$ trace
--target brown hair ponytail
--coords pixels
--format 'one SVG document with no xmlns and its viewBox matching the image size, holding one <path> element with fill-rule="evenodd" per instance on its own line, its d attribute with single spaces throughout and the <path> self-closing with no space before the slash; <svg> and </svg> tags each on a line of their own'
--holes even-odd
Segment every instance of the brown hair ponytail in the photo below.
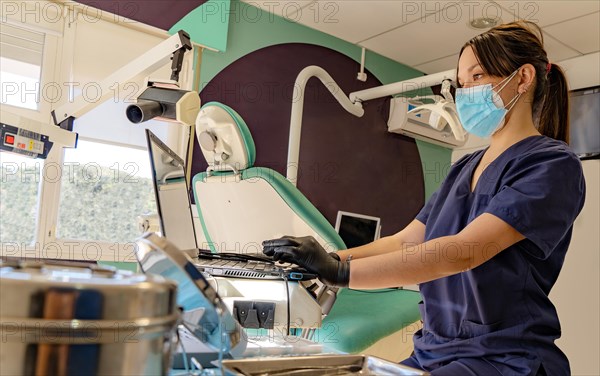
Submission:
<svg viewBox="0 0 600 376">
<path fill-rule="evenodd" d="M 550 63 L 543 45 L 543 35 L 538 25 L 528 21 L 518 21 L 497 26 L 473 38 L 462 47 L 459 56 L 468 45 L 472 48 L 483 70 L 489 75 L 501 77 L 506 77 L 520 67 L 526 64 L 532 64 L 536 70 L 535 89 L 533 97 L 532 112 L 538 115 L 538 131 L 542 134 L 568 143 L 569 135 L 569 98 L 568 87 L 565 75 L 560 67 Z"/>
<path fill-rule="evenodd" d="M 565 75 L 560 67 L 554 64 L 550 64 L 547 76 L 547 82 L 543 96 L 543 106 L 541 110 L 538 129 L 540 133 L 558 140 L 569 142 L 569 104 L 568 87 Z"/>
</svg>

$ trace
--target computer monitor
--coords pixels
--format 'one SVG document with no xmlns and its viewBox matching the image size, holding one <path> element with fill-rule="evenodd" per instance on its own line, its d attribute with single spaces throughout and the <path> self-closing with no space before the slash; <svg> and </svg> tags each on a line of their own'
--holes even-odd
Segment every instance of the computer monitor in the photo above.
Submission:
<svg viewBox="0 0 600 376">
<path fill-rule="evenodd" d="M 600 128 L 597 121 L 600 117 L 600 86 L 590 88 L 573 91 L 570 94 L 570 146 L 574 152 L 582 159 L 596 159 L 600 158 Z"/>
<path fill-rule="evenodd" d="M 188 186 L 185 177 L 185 165 L 183 160 L 154 134 L 150 130 L 146 130 L 147 141 L 152 173 L 155 196 L 161 230 L 161 234 L 181 250 L 191 250 L 198 249 L 190 203 Z"/>
<path fill-rule="evenodd" d="M 348 248 L 356 247 L 367 244 L 376 240 L 380 237 L 380 218 L 376 217 L 343 211 L 339 211 L 337 216 L 335 228 L 338 233 Z"/>
</svg>

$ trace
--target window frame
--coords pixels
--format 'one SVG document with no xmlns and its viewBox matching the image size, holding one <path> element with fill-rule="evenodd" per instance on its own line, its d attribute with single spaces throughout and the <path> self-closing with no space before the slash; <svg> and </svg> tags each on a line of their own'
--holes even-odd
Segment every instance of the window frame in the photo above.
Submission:
<svg viewBox="0 0 600 376">
<path fill-rule="evenodd" d="M 101 254 L 100 261 L 121 262 L 137 262 L 133 253 L 133 243 L 110 242 L 92 239 L 73 239 L 65 237 L 56 237 L 56 231 L 60 217 L 60 196 L 62 189 L 63 179 L 59 183 L 57 208 L 55 220 L 52 225 L 54 237 L 48 239 L 48 241 L 61 246 L 62 251 L 66 251 L 70 258 L 72 254 L 78 255 L 79 259 L 91 261 L 96 261 L 90 254 L 97 250 L 101 250 Z M 136 146 L 120 144 L 113 142 L 86 137 L 82 137 L 79 139 L 88 142 L 99 143 L 110 146 L 115 146 L 135 150 L 146 150 Z M 63 147 L 62 152 L 62 159 L 61 166 L 64 166 L 65 150 Z"/>
<path fill-rule="evenodd" d="M 52 124 L 51 112 L 54 108 L 54 104 L 43 99 L 42 89 L 45 83 L 54 83 L 65 68 L 60 63 L 63 56 L 64 40 L 64 33 L 57 31 L 57 28 L 46 28 L 40 25 L 21 22 L 7 18 L 2 20 L 2 23 L 45 34 L 40 75 L 40 91 L 38 108 L 34 110 L 0 103 L 0 111 L 14 114 L 23 118 L 29 119 L 43 123 Z M 52 206 L 52 198 L 55 193 L 52 184 L 45 180 L 42 173 L 37 193 L 36 211 L 37 215 L 33 245 L 18 244 L 15 255 L 13 247 L 14 243 L 1 243 L 0 248 L 0 255 L 5 256 L 40 258 L 44 247 L 44 236 L 47 232 L 47 220 L 52 211 L 52 207 L 48 208 L 41 203 L 47 203 Z M 60 163 L 62 148 L 58 147 L 53 147 L 43 164 L 42 169 L 53 163 Z"/>
<path fill-rule="evenodd" d="M 0 255 L 39 259 L 47 258 L 71 260 L 122 262 L 136 262 L 133 243 L 106 242 L 87 239 L 68 239 L 56 237 L 62 179 L 50 180 L 43 179 L 43 173 L 38 190 L 36 228 L 33 247 L 19 245 L 18 253 L 14 255 L 12 247 L 14 243 L 0 243 Z M 18 24 L 19 27 L 46 32 L 40 80 L 40 89 L 47 83 L 61 82 L 66 83 L 71 82 L 75 50 L 75 37 L 79 8 L 75 7 L 64 7 L 62 33 L 32 24 Z M 0 110 L 14 113 L 20 116 L 47 123 L 53 124 L 50 112 L 69 99 L 71 92 L 67 86 L 62 86 L 62 100 L 54 103 L 44 101 L 40 93 L 40 104 L 37 110 L 26 109 L 8 105 L 0 105 Z M 181 155 L 185 155 L 188 135 L 184 126 L 178 126 L 169 131 L 169 138 L 177 141 L 177 150 Z M 43 166 L 53 165 L 64 166 L 64 148 L 56 146 L 51 149 Z M 169 37 L 167 32 L 135 23 L 124 23 L 121 27 L 127 27 L 139 32 L 146 32 L 153 35 L 159 35 L 165 39 Z M 182 76 L 181 86 L 188 89 L 192 87 L 193 73 L 186 72 Z M 115 22 L 114 17 L 106 16 L 106 21 Z M 103 141 L 102 142 L 119 146 L 125 145 Z M 194 70 L 191 63 L 189 69 Z"/>
</svg>

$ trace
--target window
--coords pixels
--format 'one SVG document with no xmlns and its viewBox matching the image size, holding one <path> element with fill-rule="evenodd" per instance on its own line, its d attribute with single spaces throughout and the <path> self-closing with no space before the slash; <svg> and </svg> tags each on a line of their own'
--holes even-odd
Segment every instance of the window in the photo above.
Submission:
<svg viewBox="0 0 600 376">
<path fill-rule="evenodd" d="M 37 211 L 38 207 L 38 190 L 42 176 L 43 160 L 29 158 L 16 154 L 4 152 L 0 152 L 0 243 L 17 243 L 21 245 L 31 245 L 35 239 Z"/>
<path fill-rule="evenodd" d="M 43 52 L 45 40 L 45 34 L 12 26 L 4 23 L 0 29 L 0 82 L 2 95 L 1 103 L 7 105 L 33 110 L 38 110 L 40 101 L 40 80 L 42 68 Z"/>
<path fill-rule="evenodd" d="M 146 150 L 88 141 L 80 140 L 76 149 L 65 149 L 62 177 L 62 184 L 56 238 L 92 240 L 114 243 L 126 243 L 131 242 L 142 234 L 137 227 L 136 217 L 142 214 L 156 213 L 156 208 L 148 154 Z"/>
<path fill-rule="evenodd" d="M 21 117 L 25 120 L 32 120 L 40 122 L 49 122 L 51 103 L 44 99 L 42 84 L 54 81 L 54 67 L 57 43 L 60 33 L 56 21 L 49 29 L 37 24 L 20 23 L 22 19 L 19 14 L 3 14 L 0 26 L 0 111 Z M 29 158 L 8 152 L 0 152 L 0 244 L 9 243 L 17 243 L 20 248 L 39 244 L 38 235 L 44 232 L 44 223 L 45 213 L 40 209 L 41 193 L 43 192 L 45 167 L 49 165 L 46 160 Z"/>
<path fill-rule="evenodd" d="M 142 76 L 104 90 L 111 90 L 112 98 L 76 119 L 74 131 L 80 135 L 77 149 L 64 149 L 55 144 L 46 160 L 30 159 L 10 153 L 0 153 L 0 243 L 35 244 L 38 256 L 47 257 L 55 255 L 43 252 L 46 246 L 63 246 L 63 253 L 55 257 L 82 259 L 89 244 L 100 245 L 103 259 L 132 261 L 130 243 L 140 235 L 136 217 L 142 214 L 156 214 L 156 207 L 145 140 L 144 128 L 149 127 L 175 150 L 184 149 L 183 132 L 188 130 L 179 126 L 152 121 L 141 126 L 129 123 L 124 114 L 136 91 L 146 84 Z M 104 78 L 169 36 L 151 35 L 105 20 L 91 20 L 53 1 L 38 1 L 52 15 L 35 19 L 28 11 L 27 2 L 16 3 L 18 13 L 2 15 L 0 32 L 0 111 L 43 123 L 51 122 L 51 111 L 82 91 L 90 101 L 97 102 L 94 90 Z M 170 77 L 170 62 L 149 76 L 156 77 Z M 64 246 L 68 240 L 78 240 L 77 246 Z M 2 246 L 0 256 L 6 253 Z"/>
</svg>

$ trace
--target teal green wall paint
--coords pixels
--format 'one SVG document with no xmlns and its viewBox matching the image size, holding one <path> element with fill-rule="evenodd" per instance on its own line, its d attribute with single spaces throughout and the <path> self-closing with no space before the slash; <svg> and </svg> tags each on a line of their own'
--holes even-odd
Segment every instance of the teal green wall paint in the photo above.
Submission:
<svg viewBox="0 0 600 376">
<path fill-rule="evenodd" d="M 449 170 L 451 158 L 451 149 L 446 148 L 436 145 L 418 140 L 417 141 L 417 145 L 421 159 L 424 178 L 425 190 L 425 203 L 437 189 L 447 174 Z"/>
<path fill-rule="evenodd" d="M 339 52 L 358 62 L 362 51 L 360 47 L 335 37 L 307 27 L 270 13 L 238 0 L 232 0 L 228 44 L 226 53 L 204 50 L 202 57 L 200 88 L 202 88 L 223 69 L 235 61 L 256 50 L 277 44 L 292 43 L 307 43 L 323 46 Z M 384 84 L 395 82 L 424 75 L 421 72 L 373 52 L 367 51 L 365 60 L 366 68 Z M 429 173 L 429 166 L 448 166 L 450 162 L 451 150 L 435 145 L 417 140 L 417 146 L 420 154 L 424 175 L 426 201 L 441 183 L 440 174 Z M 188 23 L 193 24 L 192 13 Z M 446 168 L 441 169 L 442 173 L 447 172 Z M 357 73 L 360 68 L 357 64 Z"/>
<path fill-rule="evenodd" d="M 229 27 L 230 5 L 230 0 L 209 0 L 191 12 L 170 28 L 169 33 L 173 34 L 180 30 L 184 30 L 189 33 L 192 41 L 199 44 L 221 51 L 226 51 Z"/>
</svg>

